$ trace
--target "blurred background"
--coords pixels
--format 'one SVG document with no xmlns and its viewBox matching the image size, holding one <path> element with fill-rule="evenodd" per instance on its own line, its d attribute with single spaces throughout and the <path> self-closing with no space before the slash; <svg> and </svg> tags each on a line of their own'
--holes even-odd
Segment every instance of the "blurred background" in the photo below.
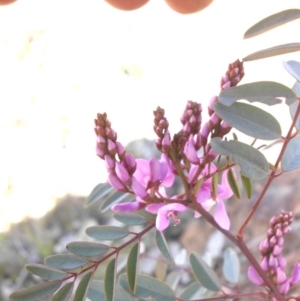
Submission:
<svg viewBox="0 0 300 301">
<path fill-rule="evenodd" d="M 0 231 L 2 240 L 13 224 L 21 221 L 25 218 L 40 218 L 59 204 L 60 200 L 75 199 L 79 207 L 95 185 L 106 180 L 106 173 L 103 162 L 95 155 L 95 139 L 93 120 L 97 113 L 106 112 L 123 145 L 140 138 L 156 139 L 152 129 L 153 111 L 158 106 L 164 108 L 173 134 L 181 128 L 180 117 L 187 100 L 202 102 L 206 117 L 206 105 L 220 90 L 220 78 L 226 72 L 228 64 L 258 50 L 285 43 L 297 42 L 300 20 L 296 20 L 252 39 L 243 40 L 243 33 L 255 23 L 265 17 L 285 9 L 300 7 L 298 0 L 275 1 L 271 0 L 215 0 L 205 9 L 197 13 L 184 15 L 174 11 L 162 0 L 151 0 L 144 6 L 134 11 L 124 11 L 116 9 L 103 0 L 17 0 L 12 5 L 0 6 Z M 282 68 L 282 60 L 299 59 L 299 52 L 258 61 L 245 63 L 245 76 L 242 83 L 264 80 L 277 81 L 291 87 L 295 80 Z M 285 132 L 290 121 L 288 108 L 269 108 L 279 119 Z M 75 219 L 86 213 L 78 213 L 72 206 L 65 210 Z M 17 271 L 6 271 L 6 277 L 10 278 L 12 273 L 19 275 Z M 29 259 L 23 254 L 22 264 Z M 43 251 L 40 256 L 48 255 L 49 251 Z M 276 158 L 273 150 L 269 159 Z M 36 243 L 40 234 L 34 236 Z M 14 246 L 20 242 L 13 241 Z"/>
</svg>

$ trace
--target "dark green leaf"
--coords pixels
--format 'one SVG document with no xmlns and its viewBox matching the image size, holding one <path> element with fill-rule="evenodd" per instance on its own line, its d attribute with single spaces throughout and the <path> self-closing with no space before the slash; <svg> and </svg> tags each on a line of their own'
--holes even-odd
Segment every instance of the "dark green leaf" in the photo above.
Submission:
<svg viewBox="0 0 300 301">
<path fill-rule="evenodd" d="M 85 274 L 80 281 L 77 287 L 74 298 L 74 301 L 84 301 L 86 298 L 89 288 L 91 282 L 93 278 L 93 271 L 90 271 Z"/>
<path fill-rule="evenodd" d="M 199 283 L 195 282 L 191 284 L 186 288 L 182 291 L 179 297 L 184 300 L 198 299 L 201 294 L 202 290 L 203 292 L 203 287 L 200 286 Z"/>
<path fill-rule="evenodd" d="M 189 258 L 190 260 L 190 264 L 192 268 L 193 272 L 197 279 L 203 286 L 209 290 L 214 291 L 219 291 L 221 287 L 221 285 L 218 278 L 216 274 L 212 269 L 203 259 L 199 257 L 199 258 L 193 253 L 191 253 Z"/>
<path fill-rule="evenodd" d="M 289 106 L 290 114 L 292 118 L 293 119 L 296 113 L 298 105 L 299 105 L 299 101 L 297 99 Z M 298 97 L 300 97 L 300 83 L 297 81 L 296 81 L 293 87 L 293 90 Z M 300 116 L 299 116 L 296 121 L 295 126 L 297 130 L 300 130 Z"/>
<path fill-rule="evenodd" d="M 116 213 L 112 216 L 118 221 L 127 225 L 138 225 L 146 223 L 148 220 L 144 217 L 138 214 L 134 213 L 129 213 L 119 212 L 121 213 Z"/>
<path fill-rule="evenodd" d="M 175 301 L 175 296 L 173 291 L 169 286 L 162 282 L 156 279 L 149 276 L 141 275 L 139 275 L 137 281 L 136 290 L 136 294 L 135 292 L 134 297 L 139 298 L 144 298 L 151 297 L 153 300 L 158 301 Z M 121 285 L 126 291 L 130 292 L 130 290 L 128 284 L 127 276 L 126 274 L 122 274 L 119 279 L 120 279 L 120 283 Z"/>
<path fill-rule="evenodd" d="M 103 244 L 100 244 L 92 242 L 71 242 L 65 247 L 69 250 L 68 251 L 76 255 L 87 257 L 92 257 L 101 255 L 105 253 L 109 248 L 109 247 Z"/>
<path fill-rule="evenodd" d="M 69 300 L 69 298 L 72 292 L 74 286 L 74 282 L 70 282 L 66 284 L 57 291 L 51 300 L 52 301 L 65 301 Z"/>
<path fill-rule="evenodd" d="M 114 301 L 115 288 L 116 282 L 116 260 L 115 258 L 111 260 L 107 266 L 107 267 L 104 280 L 104 285 L 105 291 L 106 301 Z"/>
<path fill-rule="evenodd" d="M 231 248 L 227 248 L 224 254 L 223 269 L 223 275 L 229 282 L 237 284 L 239 279 L 240 273 L 240 264 L 239 259 L 235 251 Z"/>
<path fill-rule="evenodd" d="M 260 34 L 291 21 L 292 21 L 300 17 L 300 10 L 296 9 L 288 9 L 272 15 L 265 18 L 257 23 L 247 30 L 245 34 L 244 33 L 244 38 L 248 38 L 253 37 Z"/>
<path fill-rule="evenodd" d="M 86 229 L 86 234 L 91 237 L 98 240 L 115 240 L 120 239 L 129 235 L 130 233 L 125 229 L 119 227 L 113 226 L 93 226 Z"/>
<path fill-rule="evenodd" d="M 286 44 L 278 45 L 273 47 L 261 50 L 253 53 L 243 58 L 243 61 L 251 61 L 266 58 L 283 54 L 299 51 L 300 49 L 300 43 L 288 43 Z"/>
<path fill-rule="evenodd" d="M 101 183 L 96 186 L 88 197 L 86 201 L 85 206 L 89 206 L 96 202 L 100 201 L 109 194 L 116 190 L 107 183 Z"/>
<path fill-rule="evenodd" d="M 115 191 L 116 192 L 111 193 L 104 199 L 102 204 L 100 208 L 101 212 L 103 213 L 110 209 L 112 206 L 113 205 L 118 203 L 129 202 L 134 201 L 136 198 L 136 196 L 132 194 Z"/>
<path fill-rule="evenodd" d="M 27 271 L 31 273 L 44 279 L 51 280 L 58 280 L 62 279 L 68 275 L 69 274 L 65 272 L 60 270 L 54 269 L 48 266 L 41 264 L 28 264 L 24 267 L 26 267 Z"/>
<path fill-rule="evenodd" d="M 157 246 L 160 251 L 166 260 L 171 263 L 174 264 L 174 260 L 172 255 L 168 247 L 167 243 L 163 234 L 163 233 L 157 230 L 156 229 L 155 239 Z"/>
<path fill-rule="evenodd" d="M 281 137 L 281 130 L 279 122 L 270 114 L 257 107 L 244 103 L 235 103 L 229 107 L 217 102 L 214 106 L 215 112 L 223 119 L 232 126 L 238 130 L 250 136 L 258 139 L 269 140 L 273 140 L 277 139 Z"/>
<path fill-rule="evenodd" d="M 234 173 L 231 168 L 228 171 L 227 177 L 228 181 L 229 184 L 232 191 L 237 198 L 240 199 L 241 195 L 240 194 L 240 190 L 234 174 Z"/>
<path fill-rule="evenodd" d="M 292 60 L 285 62 L 283 60 L 283 65 L 288 72 L 298 81 L 300 81 L 300 63 L 296 61 Z"/>
<path fill-rule="evenodd" d="M 139 243 L 136 243 L 132 248 L 129 253 L 127 263 L 127 270 L 128 282 L 130 290 L 133 293 L 135 293 L 137 276 L 138 272 L 139 260 Z"/>
<path fill-rule="evenodd" d="M 72 254 L 59 254 L 55 255 L 52 255 L 45 258 L 45 264 L 54 268 L 69 270 L 76 269 L 76 268 L 84 266 L 87 262 L 86 260 L 80 257 L 76 256 Z"/>
<path fill-rule="evenodd" d="M 255 82 L 242 85 L 223 90 L 221 92 L 219 96 L 219 102 L 226 106 L 230 106 L 238 100 L 244 99 L 250 102 L 259 102 L 268 105 L 274 105 L 278 104 L 282 102 L 280 98 L 285 98 L 288 105 L 294 102 L 296 98 L 295 93 L 289 88 L 279 83 L 270 81 L 263 81 L 259 82 Z"/>
<path fill-rule="evenodd" d="M 88 298 L 92 301 L 106 301 L 104 289 L 104 285 L 103 281 L 93 280 L 90 286 L 88 293 Z M 123 288 L 117 287 L 116 286 L 115 297 L 114 301 L 133 301 L 133 299 Z"/>
<path fill-rule="evenodd" d="M 213 138 L 210 143 L 212 148 L 219 154 L 226 156 L 231 157 L 233 161 L 241 167 L 241 174 L 252 179 L 259 179 L 263 178 L 267 176 L 269 171 L 269 167 L 268 163 L 266 159 L 261 152 L 254 148 L 248 145 L 238 141 L 223 141 L 219 138 Z"/>
<path fill-rule="evenodd" d="M 245 176 L 241 175 L 241 178 L 244 190 L 248 199 L 250 199 L 252 196 L 253 189 L 252 188 L 252 183 L 251 179 Z"/>
<path fill-rule="evenodd" d="M 292 139 L 289 141 L 285 151 L 282 158 L 281 165 L 283 171 L 290 171 L 296 169 L 300 167 L 300 136 L 296 136 L 296 137 Z"/>
<path fill-rule="evenodd" d="M 36 301 L 41 300 L 50 296 L 61 286 L 62 281 L 58 280 L 52 280 L 54 281 L 50 281 L 36 285 L 29 287 L 23 289 L 16 292 L 12 293 L 9 297 L 11 301 Z"/>
</svg>

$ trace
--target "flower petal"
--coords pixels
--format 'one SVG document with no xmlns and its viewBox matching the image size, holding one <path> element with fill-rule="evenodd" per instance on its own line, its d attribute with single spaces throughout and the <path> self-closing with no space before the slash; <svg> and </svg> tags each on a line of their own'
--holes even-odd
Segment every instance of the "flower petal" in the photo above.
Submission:
<svg viewBox="0 0 300 301">
<path fill-rule="evenodd" d="M 255 269 L 251 266 L 250 266 L 248 270 L 248 277 L 251 282 L 255 284 L 260 286 L 263 285 L 264 282 L 263 281 L 257 273 Z"/>
<path fill-rule="evenodd" d="M 146 203 L 136 201 L 138 202 L 127 202 L 119 204 L 116 204 L 111 207 L 111 210 L 115 212 L 134 212 L 143 209 L 146 205 Z"/>
<path fill-rule="evenodd" d="M 223 200 L 219 198 L 217 198 L 217 207 L 214 213 L 214 218 L 217 223 L 224 229 L 229 230 L 230 226 L 230 221 L 228 216 L 226 210 Z"/>
</svg>

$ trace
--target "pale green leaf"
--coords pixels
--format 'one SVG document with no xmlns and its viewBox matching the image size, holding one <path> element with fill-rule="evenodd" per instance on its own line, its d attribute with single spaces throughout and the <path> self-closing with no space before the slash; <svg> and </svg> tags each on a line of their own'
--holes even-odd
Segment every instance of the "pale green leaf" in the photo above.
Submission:
<svg viewBox="0 0 300 301">
<path fill-rule="evenodd" d="M 129 235 L 130 234 L 126 229 L 114 226 L 93 226 L 86 229 L 86 234 L 91 237 L 98 240 L 115 240 L 120 239 Z"/>
<path fill-rule="evenodd" d="M 235 284 L 238 283 L 240 274 L 240 264 L 239 259 L 235 251 L 231 248 L 227 248 L 224 253 L 223 270 L 223 274 L 226 279 L 230 282 Z"/>
<path fill-rule="evenodd" d="M 290 171 L 296 169 L 300 167 L 300 136 L 296 136 L 296 137 L 292 139 L 289 141 L 285 151 L 282 158 L 281 165 L 283 171 Z"/>
<path fill-rule="evenodd" d="M 125 224 L 128 225 L 138 225 L 146 223 L 148 221 L 145 217 L 135 213 L 130 213 L 120 212 L 114 214 L 113 217 L 120 222 Z"/>
<path fill-rule="evenodd" d="M 261 50 L 248 55 L 242 59 L 244 60 L 242 61 L 251 61 L 266 58 L 283 54 L 299 51 L 300 49 L 300 43 L 289 43 L 285 44 L 279 45 L 273 47 Z"/>
<path fill-rule="evenodd" d="M 109 194 L 103 201 L 101 206 L 100 207 L 101 212 L 103 213 L 107 211 L 115 204 L 126 202 L 130 202 L 135 200 L 136 198 L 136 196 L 132 194 L 128 193 L 118 192 L 120 191 L 116 191 L 114 192 Z"/>
<path fill-rule="evenodd" d="M 58 270 L 42 264 L 28 264 L 24 267 L 26 267 L 27 271 L 31 273 L 44 279 L 51 280 L 59 280 L 64 278 L 69 274 L 63 271 L 59 270 Z"/>
<path fill-rule="evenodd" d="M 94 274 L 93 271 L 89 271 L 91 272 L 88 272 L 83 276 L 78 285 L 75 293 L 74 300 L 72 301 L 84 301 L 86 298 L 89 288 L 91 282 Z"/>
<path fill-rule="evenodd" d="M 269 140 L 273 140 L 277 139 L 281 137 L 281 128 L 279 122 L 270 114 L 261 109 L 251 105 L 244 103 L 235 103 L 229 107 L 218 102 L 214 104 L 214 109 L 218 116 L 224 120 L 228 123 L 233 127 L 242 132 L 250 136 L 258 139 Z"/>
<path fill-rule="evenodd" d="M 283 60 L 283 65 L 286 70 L 298 81 L 300 81 L 300 63 L 296 61 L 292 60 L 286 62 L 284 61 Z"/>
<path fill-rule="evenodd" d="M 89 288 L 88 294 L 88 298 L 92 301 L 106 301 L 104 289 L 104 285 L 103 281 L 95 280 L 93 280 Z M 114 301 L 133 301 L 133 297 L 130 296 L 123 288 L 117 287 L 116 288 Z"/>
<path fill-rule="evenodd" d="M 245 176 L 241 175 L 241 178 L 244 190 L 248 199 L 250 199 L 252 196 L 253 190 L 252 186 L 252 182 L 251 179 Z"/>
<path fill-rule="evenodd" d="M 136 243 L 131 249 L 128 256 L 127 265 L 127 274 L 129 287 L 131 292 L 135 294 L 137 276 L 138 272 L 139 262 L 139 243 Z"/>
<path fill-rule="evenodd" d="M 165 283 L 168 284 L 174 291 L 177 288 L 179 281 L 181 277 L 181 273 L 178 271 L 174 271 L 169 274 L 168 275 L 166 278 Z"/>
<path fill-rule="evenodd" d="M 289 107 L 291 117 L 293 120 L 296 113 L 299 104 L 299 100 L 296 99 Z M 300 96 L 300 83 L 297 81 L 296 81 L 292 89 L 299 98 Z M 300 116 L 299 116 L 296 121 L 295 126 L 297 130 L 300 130 Z"/>
<path fill-rule="evenodd" d="M 249 38 L 261 34 L 278 26 L 282 25 L 286 23 L 294 20 L 300 17 L 300 10 L 298 9 L 288 9 L 272 15 L 265 18 L 254 25 L 245 32 L 244 37 L 245 38 Z"/>
<path fill-rule="evenodd" d="M 203 291 L 203 287 L 201 287 L 199 283 L 195 282 L 192 283 L 182 291 L 179 297 L 184 300 L 187 300 L 198 299 Z"/>
<path fill-rule="evenodd" d="M 236 180 L 234 173 L 231 168 L 228 170 L 227 179 L 231 189 L 235 196 L 235 198 L 236 196 L 239 200 L 241 196 L 240 194 L 240 191 L 239 186 Z"/>
<path fill-rule="evenodd" d="M 11 294 L 9 297 L 11 301 L 36 301 L 41 300 L 50 296 L 57 290 L 58 290 L 61 285 L 62 281 L 58 280 L 52 280 L 54 281 L 50 281 L 36 285 L 25 288 Z"/>
<path fill-rule="evenodd" d="M 210 145 L 218 154 L 230 157 L 233 161 L 241 167 L 241 174 L 252 179 L 259 179 L 264 178 L 268 175 L 269 169 L 268 162 L 262 153 L 253 147 L 238 141 L 223 141 L 217 137 L 211 140 Z"/>
<path fill-rule="evenodd" d="M 76 269 L 76 268 L 84 266 L 87 262 L 86 260 L 82 258 L 72 254 L 59 254 L 55 255 L 52 255 L 45 258 L 45 264 L 51 267 L 60 269 L 69 270 Z"/>
<path fill-rule="evenodd" d="M 70 282 L 66 284 L 57 291 L 51 300 L 52 301 L 68 301 L 71 294 L 74 286 L 74 282 Z"/>
<path fill-rule="evenodd" d="M 164 236 L 163 233 L 157 230 L 156 231 L 155 238 L 156 244 L 158 248 L 166 260 L 171 263 L 174 264 L 174 260 L 172 255 L 170 251 Z"/>
<path fill-rule="evenodd" d="M 104 285 L 105 291 L 106 301 L 114 301 L 115 288 L 116 284 L 116 259 L 114 258 L 109 262 L 107 266 L 105 275 L 104 280 Z"/>
<path fill-rule="evenodd" d="M 108 195 L 114 191 L 117 191 L 107 183 L 100 183 L 94 188 L 88 197 L 85 203 L 85 206 L 89 206 L 95 203 L 96 202 L 100 201 Z"/>
<path fill-rule="evenodd" d="M 167 285 L 165 283 L 158 280 L 152 277 L 143 275 L 138 275 L 137 283 L 136 288 L 136 292 L 133 296 L 137 298 L 146 298 L 150 297 L 154 299 L 152 300 L 159 301 L 175 301 L 175 296 L 173 290 Z M 122 274 L 119 279 L 120 279 L 120 283 L 121 285 L 126 291 L 130 292 L 130 288 L 129 290 L 127 275 L 126 274 Z"/>
<path fill-rule="evenodd" d="M 197 279 L 203 286 L 209 290 L 214 291 L 216 292 L 220 290 L 221 286 L 220 282 L 216 274 L 213 270 L 202 258 L 198 257 L 193 253 L 191 253 L 189 258 L 191 267 L 193 272 Z"/>
<path fill-rule="evenodd" d="M 79 256 L 90 257 L 98 256 L 104 254 L 109 248 L 109 246 L 102 244 L 91 242 L 72 242 L 66 245 L 66 247 L 68 251 L 74 254 Z"/>
<path fill-rule="evenodd" d="M 296 98 L 295 92 L 289 88 L 279 83 L 270 81 L 262 81 L 260 82 L 255 82 L 237 86 L 226 89 L 221 91 L 218 99 L 220 103 L 226 106 L 230 106 L 238 100 L 246 100 L 250 102 L 259 102 L 268 105 L 274 105 L 278 104 L 282 102 L 280 98 L 285 98 L 286 102 L 288 105 L 294 102 Z"/>
</svg>

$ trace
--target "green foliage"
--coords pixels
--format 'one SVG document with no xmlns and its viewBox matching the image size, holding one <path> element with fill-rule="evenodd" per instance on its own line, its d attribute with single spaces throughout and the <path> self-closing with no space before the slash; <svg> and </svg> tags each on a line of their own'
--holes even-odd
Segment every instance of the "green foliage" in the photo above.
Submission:
<svg viewBox="0 0 300 301">
<path fill-rule="evenodd" d="M 24 267 L 26 267 L 27 271 L 31 273 L 44 279 L 51 280 L 60 280 L 64 278 L 69 274 L 66 272 L 49 267 L 45 265 L 39 264 L 28 264 Z"/>
<path fill-rule="evenodd" d="M 85 274 L 80 281 L 77 287 L 74 298 L 74 301 L 84 301 L 86 298 L 89 288 L 90 285 L 94 275 L 93 271 L 90 271 Z"/>
<path fill-rule="evenodd" d="M 238 283 L 240 274 L 240 264 L 239 259 L 235 251 L 231 248 L 227 248 L 224 254 L 223 270 L 223 274 L 226 279 L 230 282 L 235 284 Z"/>
<path fill-rule="evenodd" d="M 283 155 L 281 163 L 283 171 L 290 171 L 296 169 L 300 167 L 300 136 L 298 136 L 290 140 Z"/>
<path fill-rule="evenodd" d="M 130 234 L 126 229 L 114 226 L 93 226 L 86 229 L 86 234 L 91 237 L 97 240 L 115 240 L 120 239 L 129 235 Z"/>
<path fill-rule="evenodd" d="M 227 179 L 231 189 L 235 196 L 236 197 L 239 199 L 241 198 L 240 190 L 234 174 L 231 168 L 228 170 Z"/>
<path fill-rule="evenodd" d="M 127 268 L 128 284 L 131 291 L 134 294 L 136 290 L 136 282 L 138 273 L 139 261 L 139 243 L 136 243 L 131 249 L 128 256 L 127 264 Z"/>
<path fill-rule="evenodd" d="M 109 248 L 108 246 L 102 244 L 91 242 L 72 242 L 66 245 L 66 247 L 68 251 L 76 255 L 86 257 L 93 257 L 101 255 L 105 253 Z"/>
<path fill-rule="evenodd" d="M 173 256 L 172 255 L 170 251 L 164 236 L 163 233 L 157 230 L 156 229 L 155 238 L 156 244 L 158 248 L 164 257 L 167 261 L 173 264 L 174 262 Z"/>
<path fill-rule="evenodd" d="M 252 183 L 251 179 L 245 176 L 241 175 L 241 178 L 244 190 L 248 199 L 250 199 L 252 196 L 253 190 Z"/>
<path fill-rule="evenodd" d="M 83 266 L 87 263 L 87 260 L 75 255 L 66 253 L 67 254 L 62 254 L 52 255 L 45 258 L 45 264 L 51 267 L 59 269 L 67 270 L 71 270 L 82 267 Z"/>
<path fill-rule="evenodd" d="M 112 193 L 115 192 L 115 189 L 106 183 L 100 183 L 94 188 L 86 200 L 85 206 L 89 206 L 95 203 L 103 200 L 103 198 Z"/>
<path fill-rule="evenodd" d="M 134 213 L 127 213 L 121 212 L 123 213 L 116 213 L 112 216 L 118 221 L 127 225 L 140 225 L 145 223 L 148 222 L 147 218 L 144 217 L 144 216 Z"/>
<path fill-rule="evenodd" d="M 69 282 L 63 286 L 56 292 L 51 300 L 52 301 L 65 301 L 69 300 L 69 298 L 71 294 L 74 287 L 74 282 Z"/>
<path fill-rule="evenodd" d="M 109 263 L 106 270 L 104 281 L 104 285 L 105 291 L 106 301 L 114 301 L 115 288 L 116 282 L 116 260 L 114 257 Z"/>
</svg>

